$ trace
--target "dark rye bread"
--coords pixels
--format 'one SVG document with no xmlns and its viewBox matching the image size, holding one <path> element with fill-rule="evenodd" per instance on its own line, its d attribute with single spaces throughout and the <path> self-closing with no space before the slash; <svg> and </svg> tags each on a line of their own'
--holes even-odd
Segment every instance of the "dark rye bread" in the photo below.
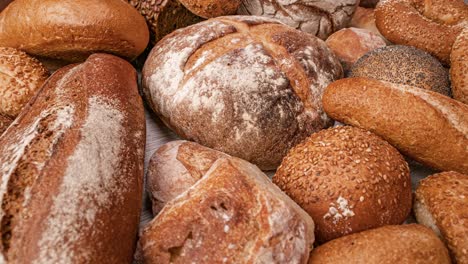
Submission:
<svg viewBox="0 0 468 264">
<path fill-rule="evenodd" d="M 145 96 L 149 104 L 167 126 L 174 130 L 182 138 L 194 141 L 203 145 L 249 161 L 257 165 L 262 169 L 273 169 L 277 167 L 287 150 L 315 131 L 331 125 L 331 120 L 322 112 L 321 101 L 322 92 L 329 83 L 343 75 L 340 63 L 322 40 L 267 18 L 248 16 L 232 16 L 212 19 L 174 32 L 158 43 L 153 49 L 144 66 L 142 82 Z"/>
<path fill-rule="evenodd" d="M 63 68 L 50 77 L 39 93 L 12 125 L 0 138 L 0 175 L 3 183 L 0 189 L 1 211 L 0 210 L 2 240 L 0 244 L 0 258 L 10 263 L 129 263 L 132 259 L 141 207 L 145 130 L 144 112 L 141 99 L 138 94 L 135 70 L 125 61 L 111 55 L 97 54 L 92 56 L 84 63 Z"/>
</svg>

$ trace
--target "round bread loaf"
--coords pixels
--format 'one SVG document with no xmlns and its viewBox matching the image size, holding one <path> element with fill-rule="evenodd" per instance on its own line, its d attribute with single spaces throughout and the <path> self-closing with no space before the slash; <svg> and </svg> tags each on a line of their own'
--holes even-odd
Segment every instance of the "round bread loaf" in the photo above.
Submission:
<svg viewBox="0 0 468 264">
<path fill-rule="evenodd" d="M 426 51 L 437 58 L 447 66 L 450 62 L 450 54 L 452 46 L 456 38 L 468 21 L 468 6 L 461 0 L 387 0 L 379 3 L 375 11 L 376 20 L 376 24 L 379 30 L 387 39 L 396 44 L 413 46 Z"/>
<path fill-rule="evenodd" d="M 33 0 L 14 0 L 0 15 L 0 46 L 17 48 L 32 55 L 74 62 L 83 61 L 92 53 L 101 52 L 111 53 L 129 59 L 134 59 L 145 49 L 149 39 L 148 28 L 143 17 L 129 4 L 120 0 L 45 0 L 41 1 Z"/>
<path fill-rule="evenodd" d="M 363 263 L 370 264 L 390 264 L 394 263 L 405 264 L 447 264 L 451 263 L 447 250 L 444 245 L 431 230 L 421 225 L 413 224 L 408 225 L 386 226 L 343 237 L 327 243 L 313 250 L 309 259 L 309 264 L 359 264 Z"/>
<path fill-rule="evenodd" d="M 386 46 L 386 43 L 384 39 L 378 35 L 366 29 L 352 28 L 344 28 L 332 34 L 326 41 L 327 46 L 335 53 L 342 64 L 344 70 L 348 71 L 357 60 L 365 54 L 372 50 Z"/>
<path fill-rule="evenodd" d="M 279 0 L 242 0 L 242 4 L 238 10 L 238 14 L 243 15 L 248 15 L 263 16 L 277 19 L 283 23 L 299 30 L 315 35 L 324 40 L 332 33 L 346 26 L 350 21 L 359 0 L 324 0 L 320 1 L 312 0 L 295 0 L 291 1 Z"/>
<path fill-rule="evenodd" d="M 451 64 L 450 73 L 452 84 L 452 91 L 454 99 L 458 100 L 468 105 L 468 28 L 467 26 L 457 38 L 453 46 L 451 54 Z"/>
<path fill-rule="evenodd" d="M 266 18 L 249 16 L 232 16 L 212 19 L 177 31 L 160 41 L 151 52 L 144 66 L 142 83 L 145 96 L 149 104 L 167 126 L 174 130 L 181 137 L 254 163 L 263 169 L 275 169 L 290 148 L 312 133 L 330 125 L 332 121 L 322 112 L 321 99 L 322 93 L 328 84 L 342 76 L 342 68 L 339 62 L 323 41 L 315 37 Z"/>
<path fill-rule="evenodd" d="M 360 0 L 359 6 L 370 8 L 375 7 L 379 1 L 380 0 Z"/>
<path fill-rule="evenodd" d="M 11 48 L 4 48 L 0 47 L 0 115 L 3 115 L 13 119 L 20 113 L 23 108 L 41 87 L 48 77 L 49 73 L 39 61 L 29 56 L 24 52 Z"/>
<path fill-rule="evenodd" d="M 445 95 L 450 96 L 450 85 L 449 76 L 447 71 L 438 60 L 434 58 L 424 51 L 408 46 L 396 45 L 393 45 L 377 49 L 360 58 L 353 66 L 349 72 L 348 77 L 364 77 L 401 84 L 413 86 L 437 92 Z"/>
<path fill-rule="evenodd" d="M 204 18 L 211 18 L 220 16 L 231 15 L 235 14 L 242 0 L 179 0 L 185 6 L 192 12 L 197 15 Z"/>
<path fill-rule="evenodd" d="M 429 227 L 445 241 L 456 263 L 468 263 L 468 175 L 463 174 L 456 172 L 444 172 L 432 175 L 422 180 L 416 191 L 414 210 L 417 221 Z"/>
<path fill-rule="evenodd" d="M 348 126 L 327 129 L 314 134 L 292 149 L 284 159 L 273 178 L 273 182 L 278 186 L 311 215 L 316 225 L 316 240 L 321 243 L 349 234 L 390 224 L 401 224 L 407 217 L 411 209 L 411 183 L 408 165 L 400 153 L 388 143 L 372 133 L 361 129 Z"/>
</svg>

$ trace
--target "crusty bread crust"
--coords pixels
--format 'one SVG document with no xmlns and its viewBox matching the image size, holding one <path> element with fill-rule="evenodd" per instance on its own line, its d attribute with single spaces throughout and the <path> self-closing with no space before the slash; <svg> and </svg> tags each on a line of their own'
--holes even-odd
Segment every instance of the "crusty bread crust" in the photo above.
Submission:
<svg viewBox="0 0 468 264">
<path fill-rule="evenodd" d="M 458 100 L 468 105 L 468 25 L 459 35 L 456 40 L 452 48 L 451 57 L 451 63 L 450 74 L 452 85 L 452 90 L 454 99 Z"/>
<path fill-rule="evenodd" d="M 98 54 L 92 56 L 84 63 L 63 68 L 50 77 L 37 96 L 0 138 L 0 174 L 1 178 L 0 199 L 2 206 L 0 212 L 1 227 L 0 262 L 2 258 L 10 263 L 129 263 L 132 259 L 141 208 L 145 129 L 143 105 L 138 93 L 135 70 L 129 63 L 112 55 Z"/>
<path fill-rule="evenodd" d="M 439 170 L 452 170 L 467 174 L 468 172 L 468 105 L 462 103 L 434 92 L 415 87 L 360 77 L 341 79 L 328 86 L 323 97 L 323 102 L 326 113 L 334 119 L 344 123 L 370 130 L 385 139 L 403 153 L 426 165 Z"/>
</svg>

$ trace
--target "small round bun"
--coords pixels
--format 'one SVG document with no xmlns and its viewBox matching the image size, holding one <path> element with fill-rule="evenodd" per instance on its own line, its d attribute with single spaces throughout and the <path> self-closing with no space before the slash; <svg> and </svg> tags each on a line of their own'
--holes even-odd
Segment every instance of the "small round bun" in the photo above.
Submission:
<svg viewBox="0 0 468 264">
<path fill-rule="evenodd" d="M 405 264 L 451 264 L 448 252 L 441 240 L 429 229 L 421 225 L 413 224 L 408 225 L 402 225 L 386 226 L 343 237 L 327 243 L 313 250 L 309 259 L 309 264 L 359 264 L 363 263 L 370 264 L 390 264 L 394 263 Z"/>
<path fill-rule="evenodd" d="M 292 149 L 284 159 L 273 178 L 273 182 L 277 185 L 310 214 L 316 224 L 316 236 L 319 244 L 345 235 L 385 225 L 400 224 L 406 219 L 411 209 L 411 185 L 408 165 L 400 153 L 388 143 L 372 133 L 355 127 L 346 126 L 332 128 L 315 133 L 300 144 Z"/>
<path fill-rule="evenodd" d="M 4 48 L 0 47 L 0 114 L 14 119 L 19 114 L 23 108 L 41 87 L 48 77 L 49 74 L 46 68 L 37 60 L 23 52 L 13 48 Z"/>
<path fill-rule="evenodd" d="M 416 191 L 414 209 L 415 215 L 418 222 L 429 227 L 445 241 L 456 263 L 468 263 L 468 175 L 463 174 L 456 172 L 444 172 L 432 175 L 422 180 Z"/>
<path fill-rule="evenodd" d="M 451 64 L 450 73 L 452 84 L 452 91 L 454 99 L 458 100 L 468 105 L 468 28 L 467 26 L 457 38 L 453 46 L 451 54 Z"/>
<path fill-rule="evenodd" d="M 445 95 L 450 96 L 450 84 L 448 72 L 439 61 L 424 51 L 409 46 L 395 45 L 389 46 L 373 50 L 359 59 L 353 66 L 349 72 L 347 77 L 364 77 L 401 84 L 413 86 L 437 92 Z"/>
<path fill-rule="evenodd" d="M 235 14 L 242 1 L 240 0 L 180 0 L 181 3 L 192 12 L 197 15 L 204 18 L 212 18 L 220 16 L 232 15 Z"/>
<path fill-rule="evenodd" d="M 446 65 L 450 65 L 450 54 L 452 46 L 456 38 L 468 21 L 468 9 L 463 0 L 435 0 L 431 1 L 419 0 L 386 0 L 379 3 L 375 11 L 376 23 L 379 30 L 387 39 L 396 44 L 413 46 L 426 51 L 437 58 Z"/>
</svg>

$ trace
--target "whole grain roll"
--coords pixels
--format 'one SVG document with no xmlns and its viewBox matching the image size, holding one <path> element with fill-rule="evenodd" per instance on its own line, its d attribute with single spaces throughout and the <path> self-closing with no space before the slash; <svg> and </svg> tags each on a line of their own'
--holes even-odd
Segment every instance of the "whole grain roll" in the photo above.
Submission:
<svg viewBox="0 0 468 264">
<path fill-rule="evenodd" d="M 369 229 L 391 224 L 401 224 L 411 211 L 411 182 L 408 165 L 400 153 L 388 143 L 372 133 L 361 129 L 348 126 L 332 128 L 315 133 L 291 150 L 284 159 L 273 178 L 273 182 L 310 214 L 316 225 L 316 240 L 321 243 L 346 235 Z"/>
<path fill-rule="evenodd" d="M 35 56 L 62 60 L 70 62 L 77 62 L 85 60 L 91 53 L 102 52 L 111 53 L 129 59 L 134 59 L 146 48 L 149 38 L 148 28 L 143 17 L 130 5 L 124 1 L 118 0 L 14 0 L 5 10 L 0 13 L 0 46 L 17 48 Z"/>
<path fill-rule="evenodd" d="M 238 14 L 243 15 L 247 15 L 262 16 L 276 19 L 287 25 L 307 33 L 315 35 L 324 40 L 332 33 L 347 26 L 354 12 L 359 0 L 323 0 L 319 1 L 313 0 L 295 0 L 291 1 L 277 0 L 242 0 L 241 6 L 238 10 Z"/>
<path fill-rule="evenodd" d="M 452 84 L 452 90 L 454 99 L 458 100 L 468 105 L 468 28 L 467 26 L 457 38 L 452 48 L 451 57 L 451 64 L 450 73 Z"/>
<path fill-rule="evenodd" d="M 431 228 L 447 245 L 455 263 L 468 263 L 468 175 L 455 172 L 444 172 L 432 175 L 422 180 L 415 192 L 415 199 L 414 210 L 416 218 L 418 222 Z"/>
<path fill-rule="evenodd" d="M 359 264 L 363 263 L 372 264 L 392 264 L 396 263 L 405 264 L 447 264 L 451 263 L 447 250 L 444 245 L 431 230 L 421 225 L 413 224 L 408 225 L 386 226 L 380 228 L 364 231 L 360 233 L 349 235 L 329 242 L 317 248 L 312 252 L 309 260 L 309 264 L 327 264 L 331 263 L 338 264 Z"/>
<path fill-rule="evenodd" d="M 220 16 L 232 15 L 236 13 L 237 10 L 240 5 L 242 0 L 179 0 L 185 6 L 192 12 L 197 15 L 204 18 L 212 18 Z"/>
<path fill-rule="evenodd" d="M 450 84 L 448 72 L 439 61 L 427 53 L 414 47 L 399 45 L 393 45 L 373 50 L 359 59 L 353 66 L 349 72 L 348 77 L 364 77 L 401 84 L 413 86 L 437 92 L 450 97 Z"/>
<path fill-rule="evenodd" d="M 342 77 L 342 69 L 339 62 L 323 41 L 315 37 L 266 18 L 249 16 L 233 16 L 212 19 L 177 31 L 160 41 L 153 49 L 144 66 L 142 79 L 144 94 L 149 104 L 167 126 L 183 138 L 249 161 L 264 169 L 275 169 L 290 148 L 312 133 L 330 125 L 332 121 L 322 112 L 321 101 L 322 90 L 331 82 Z"/>
</svg>

